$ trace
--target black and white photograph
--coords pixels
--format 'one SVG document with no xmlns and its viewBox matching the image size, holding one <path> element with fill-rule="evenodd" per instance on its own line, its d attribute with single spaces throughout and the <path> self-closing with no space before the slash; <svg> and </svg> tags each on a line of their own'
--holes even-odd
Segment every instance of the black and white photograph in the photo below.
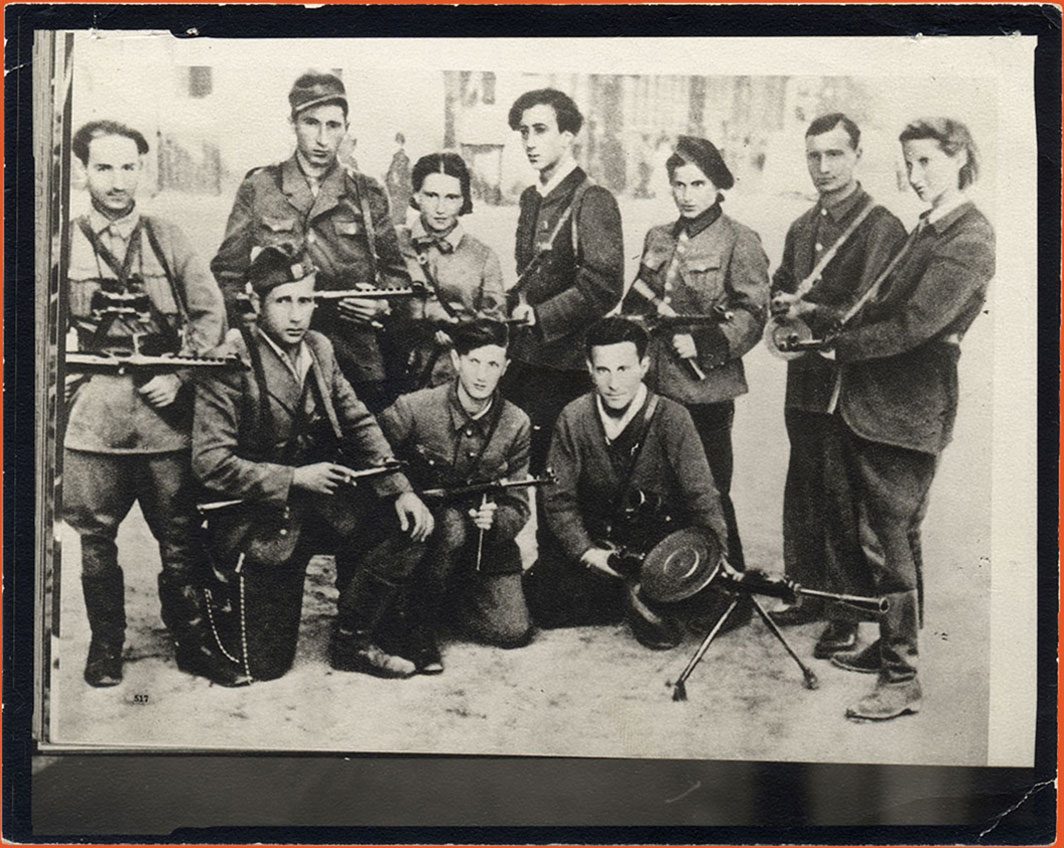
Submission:
<svg viewBox="0 0 1064 848">
<path fill-rule="evenodd" d="M 410 753 L 1024 767 L 1033 764 L 1036 691 L 1036 171 L 1033 37 L 541 38 L 178 38 L 168 31 L 57 30 L 37 33 L 33 71 L 37 200 L 38 616 L 36 729 L 41 750 Z"/>
</svg>

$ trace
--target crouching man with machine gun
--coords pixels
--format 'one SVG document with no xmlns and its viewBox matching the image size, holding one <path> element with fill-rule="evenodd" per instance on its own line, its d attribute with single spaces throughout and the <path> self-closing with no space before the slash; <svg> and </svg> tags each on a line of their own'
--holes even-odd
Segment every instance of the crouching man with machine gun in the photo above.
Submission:
<svg viewBox="0 0 1064 848">
<path fill-rule="evenodd" d="M 541 482 L 528 479 L 531 425 L 527 414 L 500 396 L 497 386 L 508 365 L 508 327 L 503 321 L 481 318 L 455 325 L 450 334 L 454 345 L 449 355 L 457 377 L 449 383 L 403 396 L 381 416 L 381 427 L 401 457 L 410 460 L 411 475 L 434 510 L 437 528 L 410 594 L 407 654 L 425 675 L 444 671 L 436 637 L 448 583 L 461 578 L 462 623 L 478 639 L 505 648 L 523 647 L 531 637 L 531 624 L 521 585 L 521 560 L 515 537 L 529 519 L 528 486 Z"/>
<path fill-rule="evenodd" d="M 222 341 L 225 323 L 221 292 L 206 266 L 195 254 L 185 235 L 170 222 L 140 213 L 134 199 L 148 143 L 139 131 L 112 121 L 93 121 L 78 129 L 72 141 L 72 152 L 84 167 L 92 209 L 71 222 L 70 257 L 65 293 L 71 327 L 66 360 L 68 412 L 64 442 L 64 509 L 66 519 L 80 536 L 84 600 L 92 635 L 84 675 L 89 686 L 104 687 L 120 684 L 125 633 L 124 579 L 116 545 L 117 531 L 136 501 L 159 547 L 162 570 L 158 578 L 162 617 L 173 637 L 178 667 L 229 684 L 236 682 L 221 656 L 211 650 L 209 630 L 195 589 L 203 556 L 195 541 L 195 516 L 189 460 L 190 380 L 198 365 L 225 366 L 220 360 L 198 359 Z"/>
<path fill-rule="evenodd" d="M 314 308 L 314 270 L 305 254 L 288 255 L 268 247 L 254 258 L 249 273 L 258 326 L 243 328 L 232 344 L 250 369 L 205 381 L 197 387 L 192 459 L 195 474 L 212 495 L 236 502 L 204 504 L 215 566 L 235 589 L 227 597 L 234 616 L 221 622 L 219 641 L 250 678 L 273 679 L 285 674 L 294 659 L 301 615 L 305 569 L 312 555 L 328 549 L 336 554 L 338 616 L 329 653 L 333 668 L 385 677 L 408 677 L 416 671 L 412 663 L 386 653 L 376 645 L 376 627 L 423 554 L 425 541 L 433 530 L 433 518 L 403 475 L 394 471 L 391 450 L 375 420 L 341 374 L 330 342 L 324 335 L 308 330 Z M 369 475 L 368 485 L 348 486 Z M 368 467 L 392 473 L 363 474 Z"/>
<path fill-rule="evenodd" d="M 623 578 L 618 548 L 642 544 L 650 547 L 677 527 L 691 526 L 707 528 L 725 545 L 728 535 L 714 480 L 690 415 L 682 405 L 649 391 L 643 381 L 650 365 L 647 353 L 649 337 L 640 325 L 619 316 L 602 319 L 587 332 L 586 355 L 594 391 L 570 403 L 563 411 L 554 430 L 548 461 L 558 481 L 544 490 L 544 509 L 548 532 L 541 535 L 540 559 L 526 575 L 525 588 L 535 622 L 544 627 L 615 623 L 627 619 L 638 641 L 653 649 L 676 647 L 683 635 L 677 623 L 646 604 L 637 580 Z"/>
</svg>

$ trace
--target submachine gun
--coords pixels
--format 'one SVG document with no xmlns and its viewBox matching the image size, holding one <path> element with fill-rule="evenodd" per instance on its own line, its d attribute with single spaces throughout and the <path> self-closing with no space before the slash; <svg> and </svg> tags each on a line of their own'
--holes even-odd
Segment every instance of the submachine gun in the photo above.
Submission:
<svg viewBox="0 0 1064 848">
<path fill-rule="evenodd" d="M 549 467 L 543 475 L 514 480 L 505 478 L 495 480 L 450 486 L 444 486 L 421 489 L 422 497 L 444 501 L 479 496 L 481 506 L 485 505 L 495 497 L 509 489 L 520 488 L 537 488 L 555 483 L 557 479 Z M 479 529 L 475 569 L 479 572 L 482 560 L 485 530 Z"/>
<path fill-rule="evenodd" d="M 805 687 L 816 690 L 819 684 L 815 674 L 800 658 L 758 600 L 757 596 L 771 597 L 795 604 L 801 596 L 815 597 L 848 605 L 869 613 L 882 615 L 889 608 L 886 598 L 842 594 L 807 588 L 788 578 L 773 576 L 757 570 L 738 571 L 729 565 L 717 535 L 707 528 L 695 527 L 676 529 L 677 521 L 665 510 L 660 497 L 634 489 L 626 496 L 620 512 L 622 517 L 605 546 L 615 549 L 609 565 L 627 580 L 639 580 L 641 594 L 649 601 L 664 606 L 682 604 L 705 592 L 723 592 L 731 601 L 715 623 L 673 686 L 673 700 L 686 700 L 686 682 L 743 597 L 747 597 L 767 627 L 803 671 Z M 641 536 L 648 526 L 658 531 Z M 612 540 L 624 538 L 620 544 Z"/>
</svg>

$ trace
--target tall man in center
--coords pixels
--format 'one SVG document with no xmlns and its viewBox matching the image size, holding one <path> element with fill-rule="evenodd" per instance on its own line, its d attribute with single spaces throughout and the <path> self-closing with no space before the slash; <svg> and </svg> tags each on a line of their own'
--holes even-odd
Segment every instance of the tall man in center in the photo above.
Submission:
<svg viewBox="0 0 1064 848">
<path fill-rule="evenodd" d="M 317 270 L 317 289 L 346 290 L 366 285 L 388 287 L 409 285 L 409 278 L 389 212 L 388 198 L 379 183 L 337 162 L 337 151 L 348 130 L 348 101 L 342 81 L 333 74 L 307 72 L 296 80 L 288 96 L 297 150 L 286 161 L 251 170 L 239 188 L 222 245 L 210 266 L 225 294 L 231 325 L 243 324 L 238 295 L 243 293 L 253 247 L 276 247 L 284 250 L 305 249 Z M 350 297 L 317 308 L 311 326 L 331 339 L 341 371 L 370 410 L 377 413 L 393 399 L 401 365 L 391 348 L 388 332 L 392 307 L 388 300 Z"/>
<path fill-rule="evenodd" d="M 520 133 L 526 156 L 539 175 L 538 182 L 521 193 L 515 252 L 519 281 L 510 291 L 514 318 L 527 320 L 531 325 L 520 332 L 511 347 L 512 364 L 503 382 L 503 393 L 527 412 L 532 422 L 531 467 L 538 472 L 544 465 L 552 428 L 565 405 L 589 389 L 583 350 L 585 330 L 619 303 L 623 290 L 624 255 L 620 213 L 612 193 L 594 184 L 575 161 L 571 147 L 583 124 L 583 116 L 570 96 L 553 89 L 539 89 L 522 94 L 509 110 L 509 128 Z"/>
</svg>

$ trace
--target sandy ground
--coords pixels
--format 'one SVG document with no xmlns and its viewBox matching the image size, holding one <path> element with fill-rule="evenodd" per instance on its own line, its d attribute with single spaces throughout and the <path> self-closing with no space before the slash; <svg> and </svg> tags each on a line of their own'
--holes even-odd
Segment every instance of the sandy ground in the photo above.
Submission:
<svg viewBox="0 0 1064 848">
<path fill-rule="evenodd" d="M 643 650 L 622 627 L 584 628 L 539 632 L 531 646 L 512 652 L 457 641 L 445 645 L 445 674 L 392 682 L 330 671 L 324 655 L 335 601 L 330 558 L 314 559 L 307 582 L 297 662 L 286 678 L 230 691 L 177 671 L 159 615 L 155 586 L 159 554 L 136 510 L 119 533 L 120 559 L 126 573 L 128 628 L 124 683 L 114 689 L 92 690 L 81 678 L 89 634 L 78 582 L 79 549 L 76 534 L 62 526 L 61 627 L 52 642 L 51 728 L 53 741 L 90 746 L 478 753 L 983 765 L 987 749 L 990 559 L 990 433 L 992 336 L 985 318 L 968 334 L 961 366 L 961 410 L 954 443 L 943 456 L 925 525 L 926 621 L 921 644 L 924 712 L 881 725 L 855 724 L 843 718 L 844 709 L 871 685 L 870 677 L 846 673 L 810 656 L 820 627 L 812 625 L 786 631 L 796 648 L 816 668 L 820 690 L 804 690 L 798 668 L 759 622 L 718 639 L 688 684 L 689 702 L 672 702 L 670 686 L 699 642 L 695 633 L 677 650 L 660 653 Z M 745 357 L 751 392 L 736 405 L 734 497 L 749 564 L 781 571 L 780 515 L 788 447 L 782 419 L 784 365 L 759 347 Z M 766 250 L 775 265 L 787 223 L 805 207 L 801 198 L 763 196 L 729 201 L 729 212 L 764 234 Z M 216 204 L 193 209 L 159 198 L 155 208 L 170 212 L 211 255 L 226 211 Z M 627 254 L 636 255 L 645 227 L 670 216 L 659 201 L 624 201 Z M 514 209 L 480 211 L 468 227 L 507 254 L 512 244 Z"/>
</svg>

